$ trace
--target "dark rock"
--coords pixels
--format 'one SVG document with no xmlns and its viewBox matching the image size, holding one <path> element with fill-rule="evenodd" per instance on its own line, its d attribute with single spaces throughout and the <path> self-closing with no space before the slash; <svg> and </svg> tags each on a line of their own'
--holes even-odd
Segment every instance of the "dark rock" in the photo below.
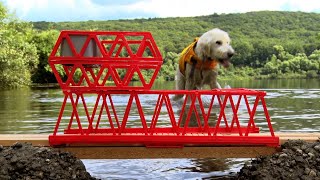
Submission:
<svg viewBox="0 0 320 180">
<path fill-rule="evenodd" d="M 78 159 L 71 154 L 67 152 L 61 152 L 58 150 L 45 147 L 33 147 L 31 144 L 18 142 L 10 147 L 1 147 L 3 148 L 0 152 L 0 179 L 3 180 L 9 179 L 22 180 L 31 179 L 29 180 L 40 179 L 72 179 L 87 180 L 94 179 L 86 170 L 84 165 L 81 160 Z"/>
<path fill-rule="evenodd" d="M 303 157 L 300 156 L 296 156 L 295 159 L 296 162 L 302 162 L 302 164 L 305 160 L 304 161 Z"/>
<path fill-rule="evenodd" d="M 240 171 L 235 179 L 255 179 L 259 180 L 286 179 L 302 179 L 309 180 L 320 179 L 320 152 L 319 154 L 320 142 L 313 143 L 309 143 L 299 140 L 297 141 L 289 141 L 285 143 L 281 146 L 281 152 L 276 153 L 270 156 L 260 157 L 256 159 L 253 159 L 250 165 L 245 165 Z"/>
<path fill-rule="evenodd" d="M 308 147 L 306 145 L 302 145 L 301 148 L 301 150 L 305 151 Z"/>
<path fill-rule="evenodd" d="M 312 150 L 312 148 L 307 148 L 305 151 L 307 154 L 311 152 Z"/>
<path fill-rule="evenodd" d="M 317 175 L 317 174 L 314 170 L 310 170 L 309 174 L 308 175 L 312 177 L 316 177 Z"/>
<path fill-rule="evenodd" d="M 11 146 L 13 149 L 18 149 L 22 147 L 23 146 L 22 143 L 18 142 L 17 142 Z"/>
<path fill-rule="evenodd" d="M 320 152 L 320 145 L 316 145 L 315 147 L 314 145 L 314 149 Z"/>
<path fill-rule="evenodd" d="M 13 155 L 10 162 L 11 164 L 15 164 L 18 160 L 18 157 L 15 155 Z"/>
<path fill-rule="evenodd" d="M 287 158 L 289 156 L 287 154 L 283 153 L 279 155 L 279 158 Z"/>
<path fill-rule="evenodd" d="M 297 149 L 296 152 L 301 155 L 303 154 L 303 151 L 301 149 Z"/>
<path fill-rule="evenodd" d="M 310 173 L 311 169 L 309 168 L 305 168 L 304 174 L 308 174 L 307 175 Z"/>
<path fill-rule="evenodd" d="M 313 153 L 309 152 L 308 155 L 310 158 L 314 158 L 315 156 Z"/>
</svg>

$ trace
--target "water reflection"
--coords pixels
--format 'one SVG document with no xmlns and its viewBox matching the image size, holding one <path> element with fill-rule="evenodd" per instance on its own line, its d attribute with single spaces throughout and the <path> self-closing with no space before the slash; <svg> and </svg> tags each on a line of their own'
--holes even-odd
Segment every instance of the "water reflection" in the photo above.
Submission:
<svg viewBox="0 0 320 180">
<path fill-rule="evenodd" d="M 116 160 L 83 160 L 84 164 L 85 164 L 88 171 L 95 175 L 95 177 L 103 179 L 147 179 L 145 180 L 154 179 L 172 179 L 176 180 L 193 179 L 213 179 L 211 178 L 219 179 L 220 176 L 222 180 L 227 178 L 225 177 L 232 177 L 238 171 L 239 171 L 245 161 L 247 161 L 250 159 L 211 159 L 149 159 L 147 160 L 143 159 L 123 160 L 114 159 Z"/>
<path fill-rule="evenodd" d="M 204 158 L 202 159 L 192 159 L 191 161 L 193 166 L 181 168 L 182 169 L 187 170 L 191 172 L 202 172 L 207 173 L 217 171 L 224 171 L 230 168 L 227 163 L 228 163 L 227 159 L 218 159 Z"/>
<path fill-rule="evenodd" d="M 57 89 L 33 90 L 29 88 L 24 89 L 10 90 L 4 91 L 0 91 L 0 133 L 4 134 L 7 133 L 51 133 L 57 117 L 57 112 L 59 112 L 61 104 L 62 103 L 58 100 L 62 97 L 62 93 Z"/>
</svg>

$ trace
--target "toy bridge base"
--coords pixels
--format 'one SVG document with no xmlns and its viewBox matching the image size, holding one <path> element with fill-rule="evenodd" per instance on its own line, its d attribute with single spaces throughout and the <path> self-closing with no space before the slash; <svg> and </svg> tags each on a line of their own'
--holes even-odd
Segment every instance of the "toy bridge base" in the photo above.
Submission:
<svg viewBox="0 0 320 180">
<path fill-rule="evenodd" d="M 264 98 L 266 92 L 244 89 L 231 89 L 192 91 L 139 90 L 123 91 L 119 90 L 97 91 L 83 91 L 75 89 L 71 89 L 71 91 L 64 91 L 65 96 L 59 116 L 53 134 L 49 136 L 49 141 L 52 146 L 70 144 L 107 144 L 111 145 L 118 144 L 136 145 L 150 147 L 168 147 L 201 146 L 248 146 L 252 145 L 259 146 L 271 146 L 275 147 L 279 145 L 279 137 L 275 136 Z M 172 95 L 184 94 L 186 97 L 179 107 L 180 113 L 175 112 L 172 105 L 174 103 L 171 99 Z M 128 100 L 121 100 L 127 103 L 125 107 L 119 107 L 115 105 L 117 98 L 121 98 L 128 95 Z M 259 128 L 256 123 L 268 125 L 265 131 L 270 132 L 263 135 L 259 134 Z M 141 98 L 146 98 L 147 95 L 151 103 L 141 103 Z M 89 109 L 87 99 L 91 99 L 94 103 Z M 256 118 L 256 112 L 259 107 L 262 112 Z M 210 101 L 205 105 L 203 100 L 206 96 Z M 168 125 L 163 126 L 165 114 L 167 118 L 165 122 Z M 71 115 L 64 116 L 62 115 L 68 111 Z M 65 109 L 68 104 L 72 111 Z M 66 121 L 63 117 L 71 118 Z M 96 96 L 95 102 L 92 96 Z M 148 108 L 149 114 L 145 113 Z M 238 113 L 241 108 L 241 115 Z M 131 120 L 130 115 L 134 114 Z M 150 100 L 153 96 L 154 100 Z M 158 118 L 162 115 L 162 119 Z"/>
<path fill-rule="evenodd" d="M 151 136 L 146 136 L 143 134 L 127 134 L 129 135 L 124 134 L 120 136 L 106 135 L 74 135 L 55 135 L 57 136 L 50 135 L 49 138 L 51 145 L 76 144 L 107 144 L 111 145 L 120 144 L 124 144 L 132 146 L 139 145 L 137 146 L 156 147 L 173 147 L 196 146 L 214 146 L 241 145 L 245 146 L 256 145 L 278 146 L 279 141 L 278 137 L 262 136 L 256 136 L 240 137 L 236 135 L 226 135 L 222 134 L 215 136 L 208 136 L 202 133 L 194 133 L 192 134 L 187 134 L 183 136 L 177 136 L 173 134 L 155 134 Z"/>
<path fill-rule="evenodd" d="M 68 146 L 64 146 L 54 147 L 54 148 L 70 152 L 82 159 L 130 159 L 163 158 L 253 158 L 262 155 L 270 155 L 276 152 L 278 148 L 272 147 L 254 145 L 250 146 L 199 146 L 186 146 L 183 148 L 148 148 L 132 144 L 131 145 L 125 144 L 121 144 L 110 146 L 110 144 L 72 144 Z M 35 146 L 49 146 L 48 134 L 0 134 L 0 144 L 4 146 L 10 146 L 17 142 L 27 142 L 31 143 Z M 289 140 L 303 140 L 309 142 L 316 142 L 320 136 L 320 133 L 286 133 L 276 132 L 275 134 L 280 140 L 279 144 L 282 144 Z M 269 136 L 265 133 L 260 133 L 261 136 Z"/>
</svg>

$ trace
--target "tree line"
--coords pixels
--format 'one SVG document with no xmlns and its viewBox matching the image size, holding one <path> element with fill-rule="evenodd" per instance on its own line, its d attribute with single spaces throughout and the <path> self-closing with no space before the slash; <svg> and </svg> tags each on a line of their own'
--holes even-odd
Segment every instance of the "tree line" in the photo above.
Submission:
<svg viewBox="0 0 320 180">
<path fill-rule="evenodd" d="M 1 87 L 15 87 L 32 83 L 55 83 L 56 81 L 48 65 L 48 56 L 51 51 L 60 31 L 69 29 L 78 30 L 127 31 L 150 31 L 154 37 L 164 60 L 158 79 L 167 80 L 173 80 L 180 52 L 196 37 L 213 28 L 217 27 L 228 32 L 232 40 L 232 45 L 237 54 L 232 58 L 233 67 L 219 70 L 222 77 L 253 78 L 318 78 L 320 71 L 320 22 L 320 14 L 312 13 L 267 11 L 227 14 L 213 14 L 208 16 L 169 18 L 158 18 L 123 20 L 68 22 L 24 22 L 11 15 L 0 1 L 0 83 Z"/>
</svg>

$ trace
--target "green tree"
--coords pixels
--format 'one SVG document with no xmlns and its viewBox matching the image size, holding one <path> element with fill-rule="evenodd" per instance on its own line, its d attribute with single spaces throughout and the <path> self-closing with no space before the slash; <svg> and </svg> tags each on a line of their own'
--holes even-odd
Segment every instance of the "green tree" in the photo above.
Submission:
<svg viewBox="0 0 320 180">
<path fill-rule="evenodd" d="M 248 61 L 252 55 L 252 53 L 254 50 L 254 48 L 252 44 L 247 40 L 243 39 L 240 39 L 232 43 L 232 45 L 235 50 L 236 48 L 236 54 L 232 61 L 235 66 L 243 66 L 250 65 L 250 62 Z"/>
<path fill-rule="evenodd" d="M 315 50 L 309 57 L 310 60 L 320 61 L 320 50 Z"/>
<path fill-rule="evenodd" d="M 52 83 L 56 82 L 56 80 L 50 68 L 48 68 L 48 58 L 58 37 L 59 33 L 59 31 L 55 30 L 46 30 L 48 31 L 44 31 L 36 33 L 32 36 L 31 42 L 36 46 L 37 50 L 37 54 L 39 58 L 39 63 L 34 74 L 32 76 L 32 82 L 37 83 Z"/>
<path fill-rule="evenodd" d="M 267 62 L 264 66 L 262 70 L 262 73 L 266 75 L 271 74 L 277 74 L 279 69 L 278 69 L 280 62 L 279 64 L 278 60 L 275 55 L 273 55 L 270 61 Z"/>
<path fill-rule="evenodd" d="M 164 60 L 164 61 L 161 67 L 160 73 L 159 73 L 161 78 L 165 80 L 174 80 L 177 66 L 179 57 L 179 54 L 173 52 L 169 52 L 165 55 Z"/>
<path fill-rule="evenodd" d="M 320 50 L 316 50 L 308 57 L 312 62 L 312 69 L 317 71 L 318 74 L 320 74 Z"/>
<path fill-rule="evenodd" d="M 7 87 L 17 87 L 31 84 L 31 75 L 35 70 L 38 63 L 38 58 L 35 45 L 30 42 L 33 32 L 32 25 L 28 23 L 22 22 L 18 20 L 11 16 L 0 1 L 0 87 L 4 88 Z"/>
<path fill-rule="evenodd" d="M 285 61 L 293 58 L 294 56 L 289 53 L 286 51 L 285 50 L 283 46 L 279 45 L 274 45 L 276 46 L 273 46 L 275 50 L 277 55 L 276 55 L 279 60 L 281 61 Z"/>
<path fill-rule="evenodd" d="M 285 74 L 285 73 L 289 73 L 290 71 L 290 65 L 288 61 L 285 61 L 281 63 L 279 67 L 279 68 L 281 71 L 281 72 Z"/>
</svg>

